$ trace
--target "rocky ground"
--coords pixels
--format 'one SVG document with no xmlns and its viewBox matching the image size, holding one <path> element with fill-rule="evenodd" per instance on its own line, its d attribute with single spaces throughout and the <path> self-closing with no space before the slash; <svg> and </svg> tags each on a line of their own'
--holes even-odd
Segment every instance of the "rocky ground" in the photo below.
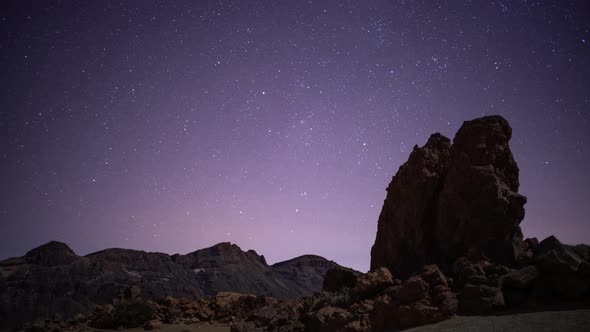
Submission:
<svg viewBox="0 0 590 332">
<path fill-rule="evenodd" d="M 523 332 L 539 331 L 550 332 L 560 332 L 564 331 L 575 332 L 584 332 L 590 330 L 590 310 L 572 310 L 568 311 L 554 311 L 514 314 L 498 316 L 458 316 L 439 323 L 418 327 L 406 330 L 406 332 L 500 332 L 506 331 Z"/>
<path fill-rule="evenodd" d="M 230 327 L 227 325 L 199 324 L 164 324 L 156 331 L 163 332 L 230 332 Z M 125 329 L 95 329 L 84 326 L 74 331 L 83 332 L 112 332 L 116 331 L 131 332 L 142 332 L 146 330 L 142 327 L 133 328 Z"/>
<path fill-rule="evenodd" d="M 590 247 L 584 245 L 568 246 L 551 236 L 539 242 L 536 238 L 524 239 L 519 224 L 523 220 L 526 198 L 518 193 L 518 168 L 509 147 L 512 130 L 505 119 L 497 115 L 465 122 L 452 141 L 439 134 L 432 135 L 424 147 L 415 147 L 408 160 L 398 171 L 387 188 L 388 193 L 379 219 L 376 240 L 371 252 L 371 271 L 363 275 L 316 256 L 305 256 L 269 267 L 261 256 L 252 251 L 238 251 L 228 244 L 183 256 L 139 253 L 125 255 L 113 250 L 81 258 L 65 249 L 53 255 L 45 248 L 37 249 L 14 261 L 0 262 L 0 290 L 8 285 L 2 297 L 5 306 L 0 306 L 0 320 L 38 303 L 45 305 L 48 290 L 53 305 L 76 303 L 76 293 L 65 292 L 77 285 L 68 273 L 70 265 L 94 262 L 84 275 L 92 281 L 97 276 L 108 278 L 97 283 L 84 284 L 81 289 L 105 296 L 111 294 L 93 286 L 118 284 L 119 293 L 106 299 L 92 310 L 67 319 L 59 317 L 26 325 L 25 331 L 58 331 L 88 326 L 95 329 L 132 328 L 159 329 L 182 324 L 195 327 L 204 324 L 228 325 L 233 332 L 308 331 L 326 331 L 363 332 L 406 329 L 436 323 L 423 328 L 473 331 L 534 330 L 590 330 L 587 317 L 588 310 L 551 312 L 555 308 L 590 309 Z M 212 285 L 233 292 L 201 293 L 183 300 L 178 297 Z M 284 296 L 291 290 L 297 291 L 318 289 L 313 295 L 301 297 Z M 207 278 L 200 278 L 201 269 L 218 271 Z M 57 281 L 53 284 L 42 284 L 43 277 Z M 279 298 L 266 296 L 275 289 Z M 178 271 L 169 278 L 166 271 Z"/>
</svg>

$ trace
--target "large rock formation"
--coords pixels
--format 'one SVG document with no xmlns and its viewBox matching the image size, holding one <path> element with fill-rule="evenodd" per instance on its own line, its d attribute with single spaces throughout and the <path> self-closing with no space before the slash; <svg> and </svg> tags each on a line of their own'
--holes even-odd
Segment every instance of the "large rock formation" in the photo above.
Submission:
<svg viewBox="0 0 590 332">
<path fill-rule="evenodd" d="M 323 278 L 327 270 L 338 265 L 319 256 L 306 255 L 269 266 L 263 257 L 252 250 L 243 251 L 235 244 L 223 243 L 185 255 L 171 255 L 124 249 L 108 249 L 82 257 L 77 255 L 65 244 L 54 241 L 29 251 L 25 256 L 0 261 L 0 329 L 40 318 L 67 317 L 90 309 L 96 304 L 108 304 L 121 297 L 127 290 L 134 289 L 144 300 L 162 298 L 169 296 L 180 298 L 195 299 L 225 291 L 271 296 L 278 298 L 289 298 L 310 295 L 322 288 Z"/>
<path fill-rule="evenodd" d="M 519 225 L 524 217 L 524 205 L 527 199 L 518 193 L 519 183 L 518 177 L 519 171 L 508 144 L 512 134 L 511 128 L 506 120 L 499 116 L 492 116 L 465 122 L 455 136 L 451 150 L 451 158 L 438 203 L 437 216 L 436 242 L 440 253 L 449 257 L 439 257 L 442 262 L 449 262 L 471 250 L 483 255 L 498 263 L 512 265 L 521 256 L 522 234 Z"/>
<path fill-rule="evenodd" d="M 379 219 L 376 240 L 371 252 L 371 270 L 383 266 L 387 267 L 397 275 L 405 278 L 424 264 L 439 264 L 445 271 L 454 260 L 463 255 L 482 255 L 495 261 L 510 265 L 521 259 L 523 244 L 519 224 L 524 217 L 524 205 L 527 199 L 518 193 L 518 168 L 508 145 L 512 133 L 509 124 L 500 116 L 489 116 L 465 122 L 457 133 L 451 146 L 449 139 L 439 134 L 432 135 L 424 147 L 415 147 L 408 160 L 398 171 L 387 188 L 387 195 Z"/>
<path fill-rule="evenodd" d="M 437 201 L 448 167 L 450 152 L 450 140 L 439 134 L 433 134 L 425 145 L 419 149 L 416 145 L 407 162 L 401 167 L 387 188 L 387 196 L 379 218 L 376 240 L 371 252 L 371 269 L 384 266 L 401 275 L 405 276 L 429 262 L 436 261 L 436 248 L 433 244 Z"/>
</svg>

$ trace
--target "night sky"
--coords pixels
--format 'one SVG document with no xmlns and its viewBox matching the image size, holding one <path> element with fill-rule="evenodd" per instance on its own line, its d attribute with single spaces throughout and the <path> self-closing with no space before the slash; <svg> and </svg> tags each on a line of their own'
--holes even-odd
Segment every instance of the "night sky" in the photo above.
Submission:
<svg viewBox="0 0 590 332">
<path fill-rule="evenodd" d="M 431 133 L 439 132 L 451 138 L 463 121 L 494 113 L 506 117 L 513 127 L 512 149 L 521 171 L 521 192 L 528 197 L 523 230 L 527 237 L 554 234 L 565 243 L 590 242 L 590 4 L 586 1 L 266 1 L 3 1 L 0 5 L 1 49 L 0 142 L 0 259 L 19 255 L 49 240 L 65 241 L 80 255 L 114 246 L 182 254 L 227 240 L 265 255 L 270 264 L 310 252 L 360 270 L 367 270 L 386 187 L 415 144 L 423 145 Z"/>
</svg>

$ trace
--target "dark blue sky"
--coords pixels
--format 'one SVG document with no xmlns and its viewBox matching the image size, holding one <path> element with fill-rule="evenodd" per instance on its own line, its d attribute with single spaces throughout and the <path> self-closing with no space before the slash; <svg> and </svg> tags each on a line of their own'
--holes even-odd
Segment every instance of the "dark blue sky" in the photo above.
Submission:
<svg viewBox="0 0 590 332">
<path fill-rule="evenodd" d="M 489 114 L 502 114 L 513 126 L 512 150 L 521 170 L 521 192 L 529 198 L 522 227 L 526 236 L 544 237 L 552 233 L 567 243 L 590 242 L 590 172 L 590 150 L 590 7 L 586 1 L 479 1 L 82 1 L 3 1 L 0 6 L 2 84 L 0 119 L 1 145 L 0 258 L 20 255 L 35 246 L 53 239 L 64 241 L 80 254 L 114 246 L 181 254 L 224 241 L 231 241 L 246 249 L 254 248 L 272 262 L 311 252 L 366 271 L 386 186 L 416 144 L 423 145 L 433 131 L 452 137 L 463 121 Z"/>
</svg>

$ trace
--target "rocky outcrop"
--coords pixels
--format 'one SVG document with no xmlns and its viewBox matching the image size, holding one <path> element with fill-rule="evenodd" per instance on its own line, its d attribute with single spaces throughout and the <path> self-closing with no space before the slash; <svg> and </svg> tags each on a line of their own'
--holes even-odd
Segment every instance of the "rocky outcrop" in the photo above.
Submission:
<svg viewBox="0 0 590 332">
<path fill-rule="evenodd" d="M 519 224 L 523 218 L 526 198 L 518 193 L 518 168 L 508 145 L 512 133 L 507 121 L 499 116 L 489 116 L 464 123 L 457 133 L 451 146 L 449 139 L 439 134 L 432 135 L 423 147 L 415 147 L 406 163 L 402 165 L 387 188 L 387 195 L 378 223 L 378 232 L 371 253 L 371 270 L 385 265 L 397 275 L 405 278 L 425 264 L 438 264 L 446 270 L 459 257 L 469 254 L 479 254 L 506 265 L 515 264 L 525 253 Z"/>
<path fill-rule="evenodd" d="M 589 295 L 590 291 L 590 263 L 579 255 L 568 246 L 563 245 L 553 236 L 551 236 L 540 242 L 536 248 L 534 260 L 539 272 L 539 282 L 544 291 L 543 294 L 546 298 L 552 299 L 556 298 L 559 299 L 574 300 L 583 298 Z"/>
<path fill-rule="evenodd" d="M 338 265 L 319 256 L 307 255 L 269 266 L 264 258 L 253 250 L 243 251 L 235 244 L 223 243 L 185 255 L 171 255 L 124 249 L 108 249 L 82 257 L 75 254 L 67 245 L 57 242 L 51 242 L 28 252 L 25 256 L 0 261 L 0 328 L 11 327 L 39 318 L 67 317 L 90 310 L 94 305 L 117 304 L 126 298 L 135 297 L 140 293 L 143 300 L 158 299 L 170 296 L 177 298 L 197 299 L 207 295 L 213 296 L 219 292 L 234 292 L 283 298 L 292 298 L 309 295 L 321 290 L 324 276 L 327 270 Z"/>
<path fill-rule="evenodd" d="M 521 255 L 522 235 L 519 225 L 524 217 L 524 205 L 527 199 L 518 193 L 519 185 L 519 171 L 508 144 L 512 134 L 512 130 L 507 121 L 498 115 L 465 122 L 455 136 L 451 150 L 451 158 L 442 189 L 439 195 L 436 222 L 436 242 L 443 257 L 439 257 L 439 262 L 451 262 L 457 257 L 471 250 L 486 256 L 493 261 L 507 265 L 514 264 Z"/>
<path fill-rule="evenodd" d="M 387 188 L 387 195 L 379 218 L 376 239 L 371 251 L 371 269 L 386 267 L 396 274 L 405 277 L 427 263 L 436 261 L 437 252 L 434 243 L 437 201 L 450 160 L 450 140 L 439 134 L 433 134 L 422 148 L 415 146 L 407 162 L 402 165 Z"/>
<path fill-rule="evenodd" d="M 339 267 L 333 267 L 328 270 L 325 275 L 323 282 L 323 290 L 331 292 L 335 292 L 340 290 L 345 287 L 348 288 L 353 288 L 356 284 L 358 273 L 351 269 Z"/>
<path fill-rule="evenodd" d="M 431 323 L 450 317 L 456 312 L 458 305 L 456 296 L 448 286 L 446 278 L 436 265 L 424 266 L 421 271 L 404 282 L 394 278 L 387 268 L 380 268 L 357 277 L 354 286 L 349 287 L 348 279 L 341 277 L 342 283 L 339 288 L 334 282 L 330 284 L 330 288 L 339 290 L 335 292 L 325 291 L 312 298 L 312 304 L 302 317 L 308 331 L 331 331 L 335 330 L 350 331 L 379 331 L 386 328 L 401 329 Z"/>
</svg>

